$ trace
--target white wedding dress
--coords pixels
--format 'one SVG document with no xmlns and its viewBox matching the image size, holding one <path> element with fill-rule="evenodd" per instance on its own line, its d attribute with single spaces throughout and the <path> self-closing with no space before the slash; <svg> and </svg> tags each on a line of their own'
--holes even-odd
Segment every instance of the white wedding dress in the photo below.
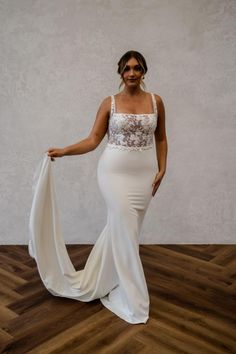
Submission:
<svg viewBox="0 0 236 354">
<path fill-rule="evenodd" d="M 46 153 L 36 171 L 35 178 L 34 193 L 29 222 L 30 237 L 29 242 L 29 255 L 35 259 L 41 279 L 48 291 L 55 296 L 59 296 L 87 302 L 98 298 L 104 306 L 124 320 L 132 324 L 146 323 L 149 317 L 149 296 L 147 286 L 139 253 L 140 232 L 144 216 L 152 197 L 152 184 L 158 169 L 154 151 L 154 132 L 157 125 L 158 112 L 155 97 L 151 94 L 154 112 L 149 114 L 132 114 L 116 113 L 115 98 L 111 95 L 111 111 L 107 135 L 108 141 L 98 161 L 97 174 L 98 184 L 107 207 L 107 223 L 99 236 L 90 253 L 83 270 L 76 271 L 69 257 L 61 231 L 52 171 L 53 163 Z"/>
</svg>

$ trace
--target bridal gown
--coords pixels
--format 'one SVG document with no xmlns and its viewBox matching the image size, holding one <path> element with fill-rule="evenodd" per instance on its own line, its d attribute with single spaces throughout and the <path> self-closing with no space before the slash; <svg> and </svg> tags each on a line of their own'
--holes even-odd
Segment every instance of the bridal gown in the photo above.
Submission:
<svg viewBox="0 0 236 354">
<path fill-rule="evenodd" d="M 153 107 L 153 113 L 147 114 L 116 113 L 115 97 L 111 95 L 111 110 L 107 134 L 108 138 L 107 143 L 99 159 L 97 167 L 97 179 L 99 187 L 107 207 L 107 222 L 88 256 L 84 269 L 76 271 L 70 259 L 62 236 L 53 178 L 53 163 L 46 152 L 35 173 L 35 179 L 33 189 L 33 200 L 30 214 L 29 227 L 29 243 L 28 248 L 30 256 L 35 259 L 42 282 L 49 292 L 55 296 L 59 296 L 87 302 L 98 298 L 104 306 L 118 316 L 129 323 L 135 324 L 147 322 L 149 317 L 149 295 L 139 252 L 140 233 L 143 220 L 152 196 L 152 184 L 158 169 L 154 151 L 154 134 L 157 124 L 158 115 L 155 97 L 151 92 Z"/>
</svg>

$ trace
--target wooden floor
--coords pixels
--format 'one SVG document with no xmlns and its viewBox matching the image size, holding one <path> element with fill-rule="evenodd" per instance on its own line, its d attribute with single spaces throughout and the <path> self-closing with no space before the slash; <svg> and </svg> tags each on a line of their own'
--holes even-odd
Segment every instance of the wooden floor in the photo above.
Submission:
<svg viewBox="0 0 236 354">
<path fill-rule="evenodd" d="M 150 295 L 150 317 L 147 324 L 131 325 L 119 318 L 103 306 L 99 300 L 86 303 L 74 300 L 52 296 L 44 287 L 39 276 L 35 261 L 28 254 L 28 246 L 0 246 L 0 353 L 61 353 L 72 354 L 76 353 L 149 354 L 213 354 L 236 353 L 236 245 L 140 245 L 140 253 Z M 82 269 L 93 245 L 66 245 L 76 270 Z"/>
</svg>

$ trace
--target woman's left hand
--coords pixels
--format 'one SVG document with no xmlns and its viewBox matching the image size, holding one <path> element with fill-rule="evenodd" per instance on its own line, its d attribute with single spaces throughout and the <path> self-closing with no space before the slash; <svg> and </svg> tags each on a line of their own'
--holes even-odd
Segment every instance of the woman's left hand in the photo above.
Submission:
<svg viewBox="0 0 236 354">
<path fill-rule="evenodd" d="M 164 175 L 164 172 L 158 172 L 156 175 L 152 185 L 153 189 L 152 194 L 153 198 L 157 190 L 158 189 L 162 179 Z"/>
</svg>

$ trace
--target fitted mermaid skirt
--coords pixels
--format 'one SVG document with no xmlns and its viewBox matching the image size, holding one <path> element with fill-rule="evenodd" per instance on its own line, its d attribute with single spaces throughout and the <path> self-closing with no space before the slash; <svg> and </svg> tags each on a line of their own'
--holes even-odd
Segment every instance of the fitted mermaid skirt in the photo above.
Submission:
<svg viewBox="0 0 236 354">
<path fill-rule="evenodd" d="M 153 157 L 152 150 L 132 151 L 106 148 L 101 157 L 98 166 L 98 182 L 107 206 L 107 239 L 111 243 L 112 255 L 112 266 L 116 274 L 117 284 L 105 297 L 101 298 L 101 302 L 108 308 L 127 321 L 133 323 L 146 322 L 148 318 L 149 308 L 149 296 L 142 265 L 139 254 L 139 245 L 143 220 L 152 196 L 152 184 L 155 174 L 157 168 L 153 162 Z"/>
<path fill-rule="evenodd" d="M 56 199 L 52 169 L 54 164 L 46 154 L 35 176 L 36 181 L 30 217 L 30 229 L 29 254 L 36 260 L 39 273 L 46 288 L 55 296 L 60 296 L 87 302 L 98 298 L 105 307 L 129 323 L 146 323 L 149 316 L 149 296 L 147 286 L 139 253 L 139 244 L 143 219 L 152 196 L 152 185 L 157 167 L 153 160 L 154 156 L 152 149 L 144 150 L 126 150 L 110 148 L 107 146 L 102 153 L 98 162 L 97 171 L 97 178 L 99 187 L 107 207 L 107 223 L 99 236 L 90 253 L 83 270 L 76 271 L 69 257 L 61 231 L 59 216 Z"/>
</svg>

